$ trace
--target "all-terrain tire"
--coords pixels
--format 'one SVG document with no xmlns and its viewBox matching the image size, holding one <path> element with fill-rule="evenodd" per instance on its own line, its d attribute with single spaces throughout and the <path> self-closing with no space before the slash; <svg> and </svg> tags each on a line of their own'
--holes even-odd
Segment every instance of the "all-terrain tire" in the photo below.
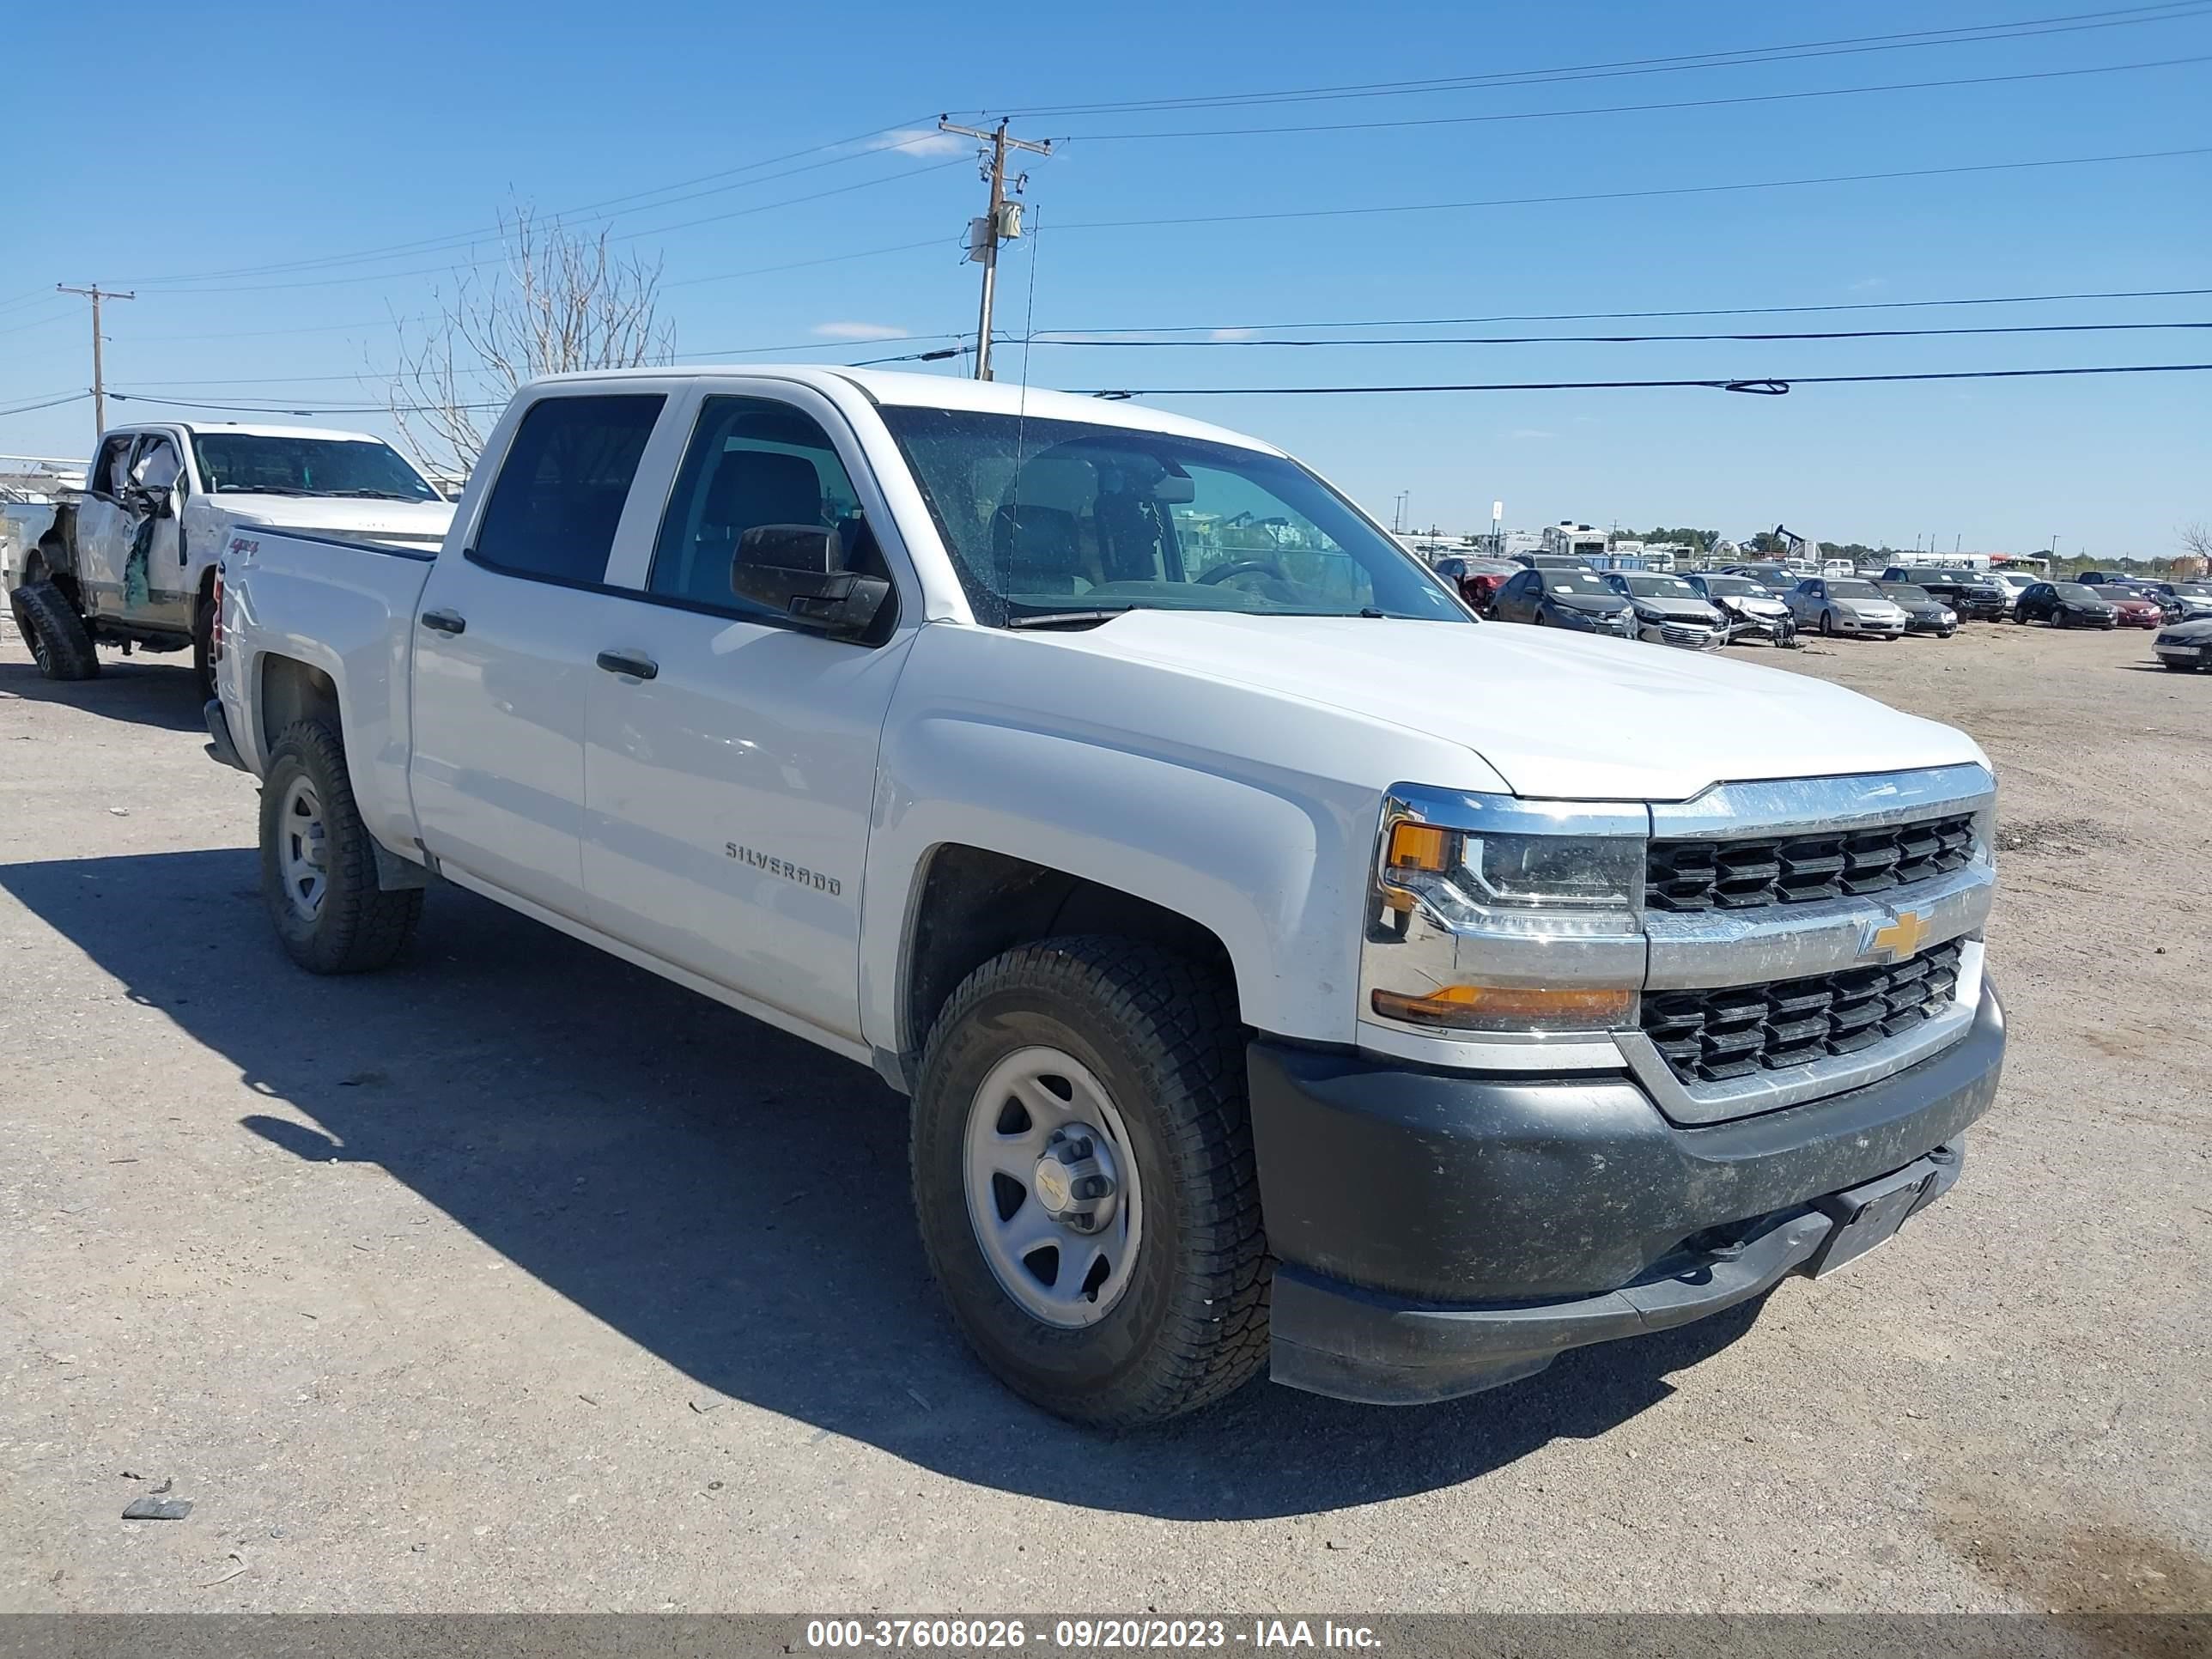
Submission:
<svg viewBox="0 0 2212 1659">
<path fill-rule="evenodd" d="M 1267 1252 L 1245 1091 L 1244 1036 L 1231 986 L 1222 973 L 1158 946 L 1113 937 L 1069 936 L 1014 948 L 979 967 L 954 992 L 928 1036 L 913 1104 L 911 1161 L 914 1195 L 925 1251 L 956 1321 L 984 1363 L 1014 1391 L 1057 1415 L 1091 1425 L 1129 1426 L 1166 1419 L 1214 1403 L 1258 1376 L 1267 1364 L 1272 1264 Z M 991 1270 L 968 1211 L 966 1170 L 968 1117 L 987 1077 L 1007 1056 L 1038 1044 L 1061 1050 L 1101 1081 L 1121 1118 L 1139 1179 L 1143 1233 L 1126 1287 L 1103 1317 L 1078 1329 L 1048 1324 L 1018 1305 Z"/>
<path fill-rule="evenodd" d="M 288 726 L 273 745 L 263 783 L 259 822 L 263 896 L 281 943 L 296 963 L 313 973 L 334 975 L 371 971 L 388 965 L 407 946 L 419 920 L 424 896 L 421 888 L 389 891 L 379 887 L 373 841 L 361 817 L 350 787 L 342 741 L 327 725 L 310 719 Z M 281 849 L 290 830 L 284 819 L 295 784 L 305 778 L 313 792 L 322 835 L 325 890 L 312 915 L 304 914 L 288 891 Z"/>
<path fill-rule="evenodd" d="M 25 583 L 9 595 L 15 620 L 44 677 L 55 681 L 79 681 L 96 677 L 101 665 L 85 623 L 64 593 L 50 580 L 43 579 Z"/>
</svg>

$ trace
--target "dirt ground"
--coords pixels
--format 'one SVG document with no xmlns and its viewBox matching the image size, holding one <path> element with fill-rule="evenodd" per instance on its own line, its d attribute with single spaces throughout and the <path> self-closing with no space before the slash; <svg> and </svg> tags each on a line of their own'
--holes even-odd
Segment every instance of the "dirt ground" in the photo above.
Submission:
<svg viewBox="0 0 2212 1659">
<path fill-rule="evenodd" d="M 188 672 L 142 657 L 79 686 L 43 682 L 11 634 L 0 642 L 0 1610 L 1300 1611 L 2212 1608 L 2207 1337 L 2212 1324 L 2212 1056 L 2203 1001 L 2212 975 L 2212 678 L 2158 672 L 2145 636 L 1975 626 L 1954 638 L 1739 653 L 1966 726 L 1992 755 L 2002 785 L 2002 889 L 1989 943 L 2014 1031 L 2005 1085 L 1955 1193 L 1850 1273 L 1672 1334 L 1575 1352 L 1535 1380 L 1444 1407 L 1385 1413 L 1262 1387 L 1169 1431 L 1111 1439 L 1079 1432 L 1019 1406 L 972 1364 L 933 1295 L 908 1218 L 900 1104 L 870 1075 L 455 890 L 435 892 L 417 949 L 394 972 L 351 981 L 310 979 L 277 952 L 256 896 L 252 782 L 205 759 Z M 123 1522 L 125 1504 L 163 1486 L 195 1506 L 181 1522 Z"/>
</svg>

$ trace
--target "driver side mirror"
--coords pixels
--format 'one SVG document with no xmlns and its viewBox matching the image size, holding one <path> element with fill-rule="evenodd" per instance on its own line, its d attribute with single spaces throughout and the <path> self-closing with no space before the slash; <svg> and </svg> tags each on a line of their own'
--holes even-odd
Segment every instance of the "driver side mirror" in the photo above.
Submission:
<svg viewBox="0 0 2212 1659">
<path fill-rule="evenodd" d="M 732 563 L 731 586 L 736 597 L 784 615 L 799 626 L 834 637 L 850 637 L 864 633 L 875 620 L 892 589 L 886 579 L 842 569 L 843 547 L 838 531 L 818 526 L 781 524 L 757 526 L 744 531 Z"/>
</svg>

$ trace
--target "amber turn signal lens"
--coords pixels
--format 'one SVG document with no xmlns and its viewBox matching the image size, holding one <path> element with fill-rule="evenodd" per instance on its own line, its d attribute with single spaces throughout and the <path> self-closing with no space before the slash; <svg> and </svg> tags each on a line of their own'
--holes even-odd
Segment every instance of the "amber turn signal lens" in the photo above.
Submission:
<svg viewBox="0 0 2212 1659">
<path fill-rule="evenodd" d="M 1531 1029 L 1601 1029 L 1632 1018 L 1638 996 L 1633 990 L 1612 988 L 1542 988 L 1458 985 L 1418 997 L 1376 988 L 1370 998 L 1375 1013 L 1385 1018 L 1414 1024 L 1500 1030 L 1521 1024 Z"/>
<path fill-rule="evenodd" d="M 1453 836 L 1450 831 L 1412 822 L 1400 822 L 1393 827 L 1386 862 L 1393 870 L 1441 872 L 1449 867 Z"/>
</svg>

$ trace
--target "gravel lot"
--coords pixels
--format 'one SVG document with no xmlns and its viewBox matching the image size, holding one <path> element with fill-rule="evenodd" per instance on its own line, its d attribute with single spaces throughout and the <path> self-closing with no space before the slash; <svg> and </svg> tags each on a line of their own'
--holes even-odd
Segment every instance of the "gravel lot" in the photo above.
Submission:
<svg viewBox="0 0 2212 1659">
<path fill-rule="evenodd" d="M 872 1076 L 455 890 L 435 893 L 416 951 L 385 976 L 318 981 L 282 959 L 257 900 L 252 782 L 204 759 L 188 672 L 140 657 L 82 686 L 43 682 L 11 633 L 0 641 L 0 1608 L 13 1610 L 654 1610 L 2204 1609 L 2212 1607 L 2207 1337 L 2212 1321 L 2212 1054 L 2203 1010 L 2212 972 L 2212 678 L 2157 672 L 2145 636 L 1972 627 L 1951 641 L 1843 642 L 1770 659 L 1969 727 L 2000 769 L 2005 877 L 1990 945 L 2014 1031 L 2005 1088 L 1954 1194 L 1852 1273 L 1671 1335 L 1572 1353 L 1536 1380 L 1437 1408 L 1374 1411 L 1263 1387 L 1168 1431 L 1110 1440 L 1066 1429 L 1007 1397 L 969 1360 L 926 1279 L 908 1212 L 901 1106 Z M 196 1507 L 182 1523 L 124 1523 L 124 1504 L 167 1481 Z"/>
</svg>

